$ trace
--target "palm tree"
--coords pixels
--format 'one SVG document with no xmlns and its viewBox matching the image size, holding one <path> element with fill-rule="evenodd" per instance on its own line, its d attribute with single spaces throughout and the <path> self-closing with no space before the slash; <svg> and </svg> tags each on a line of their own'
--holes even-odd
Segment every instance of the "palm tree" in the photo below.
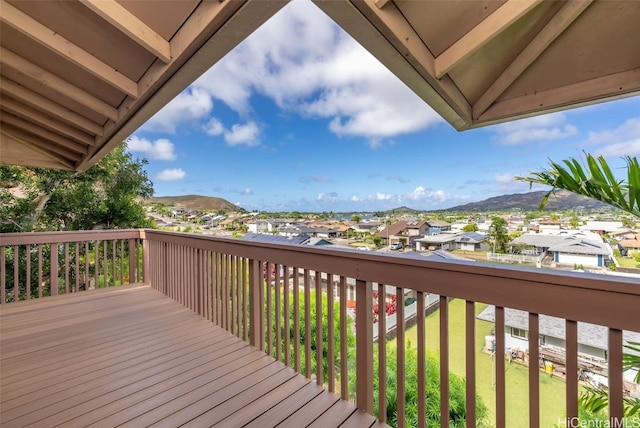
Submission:
<svg viewBox="0 0 640 428">
<path fill-rule="evenodd" d="M 611 169 L 605 159 L 601 155 L 597 158 L 590 154 L 585 153 L 586 159 L 586 165 L 582 165 L 578 160 L 571 158 L 561 162 L 565 165 L 551 161 L 549 169 L 531 173 L 529 177 L 515 177 L 516 180 L 547 185 L 553 188 L 545 194 L 540 205 L 540 211 L 544 208 L 550 195 L 557 189 L 562 189 L 598 200 L 618 208 L 640 218 L 640 167 L 637 158 L 628 156 L 623 158 L 627 165 L 627 180 L 617 180 L 612 173 Z M 596 413 L 608 405 L 607 392 L 597 388 L 588 388 L 580 397 L 581 404 L 588 410 Z M 639 369 L 634 382 L 640 383 L 640 343 L 634 342 L 630 342 L 623 346 L 636 354 L 623 354 L 623 370 L 634 368 Z M 640 415 L 640 400 L 625 398 L 625 416 Z"/>
</svg>

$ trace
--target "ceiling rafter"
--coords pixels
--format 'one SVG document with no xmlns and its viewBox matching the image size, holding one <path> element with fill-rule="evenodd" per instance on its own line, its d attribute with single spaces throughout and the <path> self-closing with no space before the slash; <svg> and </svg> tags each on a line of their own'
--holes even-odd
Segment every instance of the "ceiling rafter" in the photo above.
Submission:
<svg viewBox="0 0 640 428">
<path fill-rule="evenodd" d="M 11 125 L 21 129 L 29 129 L 30 133 L 38 136 L 81 155 L 86 155 L 87 151 L 87 146 L 68 139 L 55 132 L 40 126 L 36 126 L 32 123 L 18 116 L 4 112 L 1 119 L 1 122 Z"/>
<path fill-rule="evenodd" d="M 21 11 L 4 0 L 0 0 L 0 6 L 2 10 L 0 17 L 1 22 L 12 27 L 23 34 L 85 70 L 111 86 L 132 97 L 137 98 L 139 94 L 137 83 L 122 74 L 115 69 L 79 47 Z"/>
<path fill-rule="evenodd" d="M 632 70 L 626 71 L 572 84 L 559 88 L 555 88 L 534 93 L 521 97 L 499 101 L 491 105 L 478 119 L 488 123 L 493 123 L 507 116 L 509 112 L 518 109 L 530 110 L 532 116 L 539 111 L 549 112 L 566 109 L 567 106 L 576 107 L 593 104 L 593 100 L 604 98 L 611 100 L 640 95 L 640 67 Z M 584 101 L 576 102 L 578 98 Z"/>
<path fill-rule="evenodd" d="M 511 85 L 544 51 L 583 11 L 591 4 L 593 0 L 569 0 L 553 17 L 534 38 L 507 67 L 501 74 L 480 97 L 473 106 L 473 118 L 479 118 Z"/>
<path fill-rule="evenodd" d="M 118 120 L 119 114 L 117 109 L 65 80 L 51 73 L 3 47 L 0 47 L 0 64 L 8 66 L 41 84 L 73 100 L 95 112 L 114 120 Z"/>
<path fill-rule="evenodd" d="M 441 78 L 447 73 L 507 28 L 524 15 L 539 4 L 543 0 L 508 0 L 506 2 L 485 19 L 467 33 L 451 46 L 435 58 L 435 74 L 437 78 Z"/>
<path fill-rule="evenodd" d="M 2 109 L 10 112 L 31 122 L 35 122 L 39 125 L 52 130 L 75 140 L 81 143 L 91 146 L 95 145 L 95 139 L 89 135 L 80 131 L 76 128 L 55 119 L 10 98 L 5 97 L 2 101 Z"/>
<path fill-rule="evenodd" d="M 18 100 L 31 107 L 49 114 L 69 124 L 80 128 L 93 135 L 103 135 L 104 131 L 103 127 L 87 118 L 35 92 L 11 80 L 0 77 L 0 91 Z"/>
<path fill-rule="evenodd" d="M 102 0 L 80 0 L 83 4 L 108 22 L 113 26 L 132 39 L 146 50 L 153 54 L 166 64 L 171 61 L 171 48 L 169 42 L 148 26 L 141 20 L 115 1 L 109 2 Z"/>
<path fill-rule="evenodd" d="M 4 139 L 12 140 L 13 144 L 22 145 L 56 163 L 51 166 L 70 170 L 74 169 L 77 163 L 68 157 L 66 152 L 58 153 L 59 149 L 55 149 L 51 146 L 47 147 L 47 143 L 39 138 L 22 130 L 14 129 L 9 126 L 3 126 L 0 132 Z M 19 165 L 30 165 L 21 159 L 14 159 L 12 163 Z M 3 162 L 6 162 L 7 154 L 2 153 Z"/>
</svg>

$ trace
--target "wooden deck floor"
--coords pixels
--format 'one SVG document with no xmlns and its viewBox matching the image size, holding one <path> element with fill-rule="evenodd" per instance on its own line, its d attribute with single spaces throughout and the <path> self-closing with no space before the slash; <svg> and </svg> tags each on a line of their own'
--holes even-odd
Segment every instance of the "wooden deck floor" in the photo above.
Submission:
<svg viewBox="0 0 640 428">
<path fill-rule="evenodd" d="M 287 426 L 356 427 L 385 426 L 282 364 L 147 286 L 137 285 L 52 297 L 0 307 L 0 426 L 5 427 L 159 426 L 164 427 L 252 426 L 256 427 Z"/>
</svg>

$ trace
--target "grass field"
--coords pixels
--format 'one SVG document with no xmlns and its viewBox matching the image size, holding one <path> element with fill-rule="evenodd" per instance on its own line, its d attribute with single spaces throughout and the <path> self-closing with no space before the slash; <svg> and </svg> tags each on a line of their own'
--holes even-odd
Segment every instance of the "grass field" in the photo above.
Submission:
<svg viewBox="0 0 640 428">
<path fill-rule="evenodd" d="M 520 364 L 506 362 L 506 427 L 519 427 L 528 426 L 529 411 L 528 386 L 528 369 Z M 476 384 L 477 392 L 489 409 L 490 424 L 495 426 L 495 389 L 492 384 L 493 368 L 491 356 L 482 351 L 485 339 L 492 327 L 492 323 L 476 320 Z M 540 373 L 540 427 L 552 427 L 565 417 L 565 382 L 558 378 L 551 378 L 547 375 Z M 465 301 L 458 299 L 449 302 L 449 338 L 450 370 L 458 375 L 465 376 L 465 364 L 464 343 L 465 339 L 464 316 Z M 439 311 L 426 318 L 427 351 L 439 352 Z M 410 342 L 412 347 L 416 347 L 417 341 L 417 327 L 406 330 L 406 339 Z M 476 304 L 476 314 L 482 311 L 487 305 Z"/>
</svg>

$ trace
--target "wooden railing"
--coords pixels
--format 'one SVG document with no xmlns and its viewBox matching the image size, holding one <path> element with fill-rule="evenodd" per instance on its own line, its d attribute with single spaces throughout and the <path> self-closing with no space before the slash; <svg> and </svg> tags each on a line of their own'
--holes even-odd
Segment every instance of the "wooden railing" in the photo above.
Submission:
<svg viewBox="0 0 640 428">
<path fill-rule="evenodd" d="M 138 282 L 142 282 L 142 250 L 139 230 L 109 230 L 103 231 L 50 232 L 0 234 L 0 302 L 4 303 L 105 287 Z"/>
<path fill-rule="evenodd" d="M 64 266 L 49 275 L 49 289 L 61 292 L 63 283 L 71 291 L 91 283 L 80 279 L 77 286 L 61 272 L 79 263 L 80 278 L 91 276 L 98 285 L 103 272 L 125 272 L 122 256 L 110 262 L 101 258 L 128 248 L 129 266 L 136 266 L 134 280 L 145 282 L 318 383 L 385 421 L 388 408 L 394 408 L 394 425 L 405 426 L 408 409 L 404 398 L 410 377 L 417 387 L 417 426 L 425 426 L 428 404 L 439 397 L 440 425 L 448 428 L 452 415 L 461 409 L 449 409 L 451 359 L 450 343 L 463 340 L 466 403 L 463 415 L 469 427 L 480 422 L 476 410 L 478 368 L 477 305 L 495 305 L 495 359 L 493 425 L 507 427 L 507 374 L 505 356 L 505 307 L 527 311 L 529 352 L 528 387 L 528 425 L 540 427 L 541 395 L 545 393 L 538 368 L 541 314 L 562 318 L 566 332 L 566 384 L 563 402 L 567 421 L 578 417 L 578 321 L 601 325 L 608 332 L 609 418 L 618 425 L 623 419 L 623 331 L 640 331 L 640 285 L 637 279 L 464 262 L 422 260 L 364 252 L 291 245 L 280 245 L 151 230 L 52 234 L 2 235 L 0 245 L 4 257 L 14 251 L 14 246 L 27 245 L 32 256 L 53 243 L 59 262 L 51 255 L 51 266 Z M 397 329 L 393 341 L 373 340 L 373 305 L 383 308 L 387 301 L 386 286 L 395 287 L 395 295 L 404 296 L 407 289 L 422 309 L 428 294 L 439 295 L 437 342 L 439 346 L 439 396 L 426 396 L 427 368 L 425 313 L 417 310 L 415 339 L 406 338 L 403 298 L 395 308 Z M 464 301 L 464 334 L 460 338 L 450 332 L 449 309 L 452 298 Z M 6 279 L 12 276 L 3 270 L 2 302 L 15 292 Z M 389 403 L 387 375 L 395 379 L 395 403 Z M 378 316 L 378 336 L 385 337 L 387 316 Z M 100 271 L 80 268 L 88 257 Z M 408 348 L 416 348 L 417 358 L 409 357 Z M 20 261 L 11 273 L 24 268 Z M 138 269 L 138 260 L 144 260 L 144 269 Z M 80 257 L 70 257 L 79 247 Z M 89 245 L 89 251 L 82 252 L 83 245 Z M 104 251 L 114 245 L 117 250 Z"/>
<path fill-rule="evenodd" d="M 623 402 L 622 352 L 623 330 L 640 331 L 640 285 L 636 279 L 496 266 L 474 263 L 421 260 L 352 251 L 259 243 L 247 241 L 145 230 L 144 238 L 149 264 L 149 282 L 155 287 L 310 378 L 357 404 L 359 408 L 386 420 L 386 404 L 387 371 L 392 371 L 397 382 L 396 425 L 405 426 L 405 375 L 415 370 L 418 387 L 418 426 L 425 425 L 426 341 L 424 312 L 417 313 L 417 367 L 407 367 L 405 360 L 406 347 L 404 305 L 397 305 L 395 348 L 397 365 L 389 367 L 386 341 L 373 342 L 372 305 L 385 306 L 385 285 L 396 286 L 396 296 L 404 296 L 406 289 L 412 289 L 419 307 L 423 307 L 426 294 L 440 295 L 439 320 L 440 406 L 441 426 L 449 427 L 449 341 L 458 339 L 449 335 L 448 301 L 453 298 L 465 300 L 466 426 L 476 426 L 476 350 L 476 304 L 495 304 L 495 332 L 505 332 L 505 307 L 528 311 L 529 333 L 529 361 L 538 362 L 540 313 L 565 319 L 567 347 L 566 372 L 577 374 L 567 376 L 565 402 L 567 420 L 578 417 L 578 321 L 607 326 L 608 338 L 610 418 L 618 423 L 622 420 Z M 495 358 L 495 426 L 506 427 L 506 391 L 505 358 Z M 528 401 L 530 426 L 540 426 L 540 406 L 541 384 L 537 364 L 533 363 L 529 371 Z M 505 355 L 505 335 L 496 333 L 495 355 Z M 348 339 L 352 328 L 355 332 L 355 354 L 349 348 Z M 350 316 L 349 300 L 355 300 L 355 321 Z M 379 334 L 386 331 L 384 317 L 380 317 Z M 348 287 L 348 283 L 355 283 L 355 299 Z M 377 290 L 377 302 L 372 298 Z"/>
</svg>

